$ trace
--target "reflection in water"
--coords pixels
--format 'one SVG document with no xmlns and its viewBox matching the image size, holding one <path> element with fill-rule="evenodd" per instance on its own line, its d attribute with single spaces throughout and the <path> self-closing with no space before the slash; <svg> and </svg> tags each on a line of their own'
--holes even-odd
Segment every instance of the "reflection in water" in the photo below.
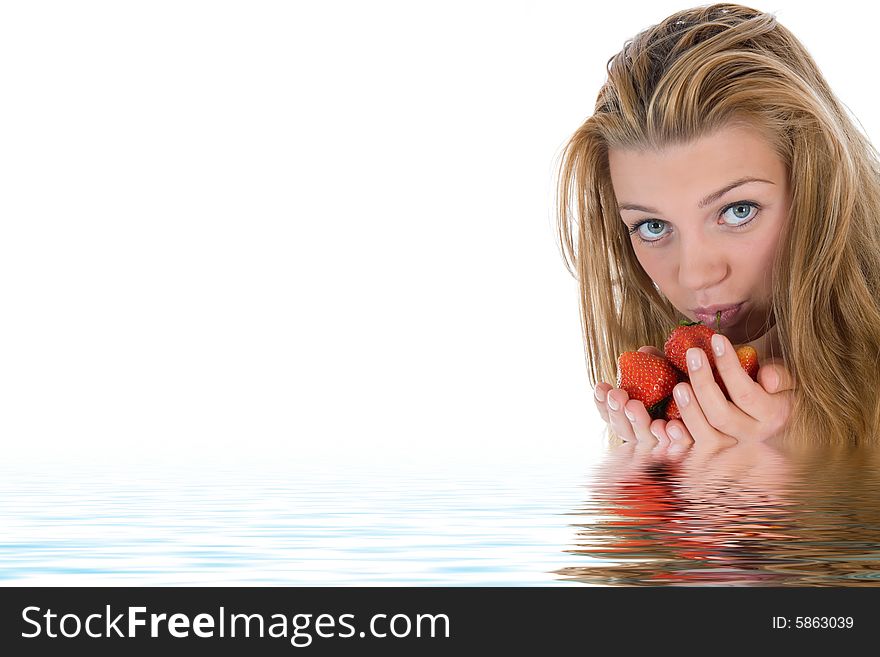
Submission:
<svg viewBox="0 0 880 657">
<path fill-rule="evenodd" d="M 595 559 L 599 562 L 568 567 L 554 571 L 565 580 L 600 585 L 647 586 L 676 585 L 807 586 L 880 586 L 880 450 L 852 447 L 795 449 L 764 444 L 740 445 L 718 449 L 680 448 L 675 451 L 626 444 L 614 448 L 590 480 L 591 495 L 575 513 L 576 547 L 566 552 Z"/>
<path fill-rule="evenodd" d="M 880 453 L 853 449 L 784 452 L 766 445 L 710 451 L 698 447 L 673 454 L 624 446 L 613 449 L 598 468 L 564 459 L 544 467 L 529 463 L 508 467 L 309 467 L 285 462 L 266 468 L 162 467 L 0 467 L 0 586 L 376 585 L 459 586 L 829 585 L 856 586 L 880 584 Z"/>
</svg>

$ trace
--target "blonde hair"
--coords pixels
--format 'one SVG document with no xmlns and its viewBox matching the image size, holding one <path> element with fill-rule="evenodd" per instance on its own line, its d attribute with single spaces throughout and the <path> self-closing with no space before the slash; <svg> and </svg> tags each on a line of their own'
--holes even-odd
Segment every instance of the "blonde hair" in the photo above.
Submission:
<svg viewBox="0 0 880 657">
<path fill-rule="evenodd" d="M 565 265 L 579 285 L 583 337 L 591 384 L 616 381 L 616 357 L 623 351 L 650 344 L 661 347 L 681 315 L 658 291 L 639 264 L 619 214 L 608 168 L 608 148 L 658 149 L 695 140 L 736 122 L 760 130 L 786 165 L 790 177 L 791 211 L 773 266 L 772 299 L 782 360 L 797 381 L 788 435 L 813 444 L 876 442 L 880 419 L 880 175 L 877 152 L 849 118 L 803 45 L 773 15 L 736 4 L 716 4 L 678 12 L 635 36 L 608 63 L 608 78 L 598 94 L 594 113 L 576 130 L 564 148 L 558 172 L 557 224 Z"/>
</svg>

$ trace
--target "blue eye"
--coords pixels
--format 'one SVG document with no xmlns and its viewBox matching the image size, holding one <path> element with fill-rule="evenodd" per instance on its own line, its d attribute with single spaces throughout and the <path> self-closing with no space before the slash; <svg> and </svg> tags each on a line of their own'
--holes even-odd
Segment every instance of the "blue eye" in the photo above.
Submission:
<svg viewBox="0 0 880 657">
<path fill-rule="evenodd" d="M 659 220 L 654 219 L 650 220 L 644 220 L 630 227 L 630 234 L 636 233 L 641 226 L 646 226 L 648 230 L 648 234 L 659 237 L 662 236 L 662 232 L 665 222 Z M 654 240 L 644 240 L 643 233 L 639 232 L 637 236 L 645 241 L 656 241 Z"/>
<path fill-rule="evenodd" d="M 751 215 L 752 210 L 758 210 L 757 205 L 749 202 L 739 202 L 728 207 L 722 212 L 722 216 L 723 216 L 733 209 L 734 212 L 732 216 L 736 219 L 742 220 L 742 223 L 735 225 L 743 225 L 753 218 Z M 745 210 L 744 216 L 737 215 L 737 211 Z"/>
<path fill-rule="evenodd" d="M 753 222 L 761 205 L 751 201 L 738 201 L 727 206 L 720 212 L 720 217 L 739 222 L 732 224 L 724 224 L 731 229 L 741 229 Z M 628 227 L 630 236 L 635 234 L 641 243 L 651 246 L 664 239 L 664 229 L 667 222 L 656 219 L 644 219 Z M 640 230 L 642 226 L 646 226 L 647 232 Z"/>
</svg>

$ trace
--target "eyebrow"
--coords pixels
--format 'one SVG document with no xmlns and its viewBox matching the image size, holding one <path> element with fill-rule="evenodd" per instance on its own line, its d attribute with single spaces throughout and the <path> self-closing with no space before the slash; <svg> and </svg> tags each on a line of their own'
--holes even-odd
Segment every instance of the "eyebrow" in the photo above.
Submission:
<svg viewBox="0 0 880 657">
<path fill-rule="evenodd" d="M 717 191 L 710 194 L 700 201 L 698 205 L 699 208 L 704 208 L 735 188 L 748 183 L 755 182 L 760 182 L 774 185 L 773 181 L 751 177 L 745 177 L 730 183 Z M 652 213 L 660 214 L 660 211 L 652 208 L 636 204 L 628 203 L 623 203 L 618 206 L 619 210 L 634 210 Z"/>
</svg>

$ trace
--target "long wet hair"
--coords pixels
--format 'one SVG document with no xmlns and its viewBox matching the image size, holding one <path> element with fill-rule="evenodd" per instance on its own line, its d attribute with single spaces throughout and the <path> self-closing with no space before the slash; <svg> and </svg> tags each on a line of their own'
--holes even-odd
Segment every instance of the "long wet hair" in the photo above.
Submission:
<svg viewBox="0 0 880 657">
<path fill-rule="evenodd" d="M 880 423 L 880 157 L 848 115 L 803 45 L 771 14 L 735 4 L 716 4 L 678 12 L 633 37 L 607 63 L 608 76 L 598 95 L 593 115 L 586 119 L 563 148 L 558 170 L 557 227 L 566 268 L 578 282 L 583 336 L 591 384 L 616 381 L 616 360 L 619 353 L 646 345 L 662 346 L 670 331 L 684 316 L 663 297 L 639 264 L 619 214 L 608 166 L 608 149 L 658 149 L 699 139 L 736 122 L 760 131 L 787 167 L 792 197 L 790 212 L 772 268 L 772 307 L 782 352 L 778 355 L 797 381 L 787 435 L 813 444 L 876 443 Z"/>
</svg>

